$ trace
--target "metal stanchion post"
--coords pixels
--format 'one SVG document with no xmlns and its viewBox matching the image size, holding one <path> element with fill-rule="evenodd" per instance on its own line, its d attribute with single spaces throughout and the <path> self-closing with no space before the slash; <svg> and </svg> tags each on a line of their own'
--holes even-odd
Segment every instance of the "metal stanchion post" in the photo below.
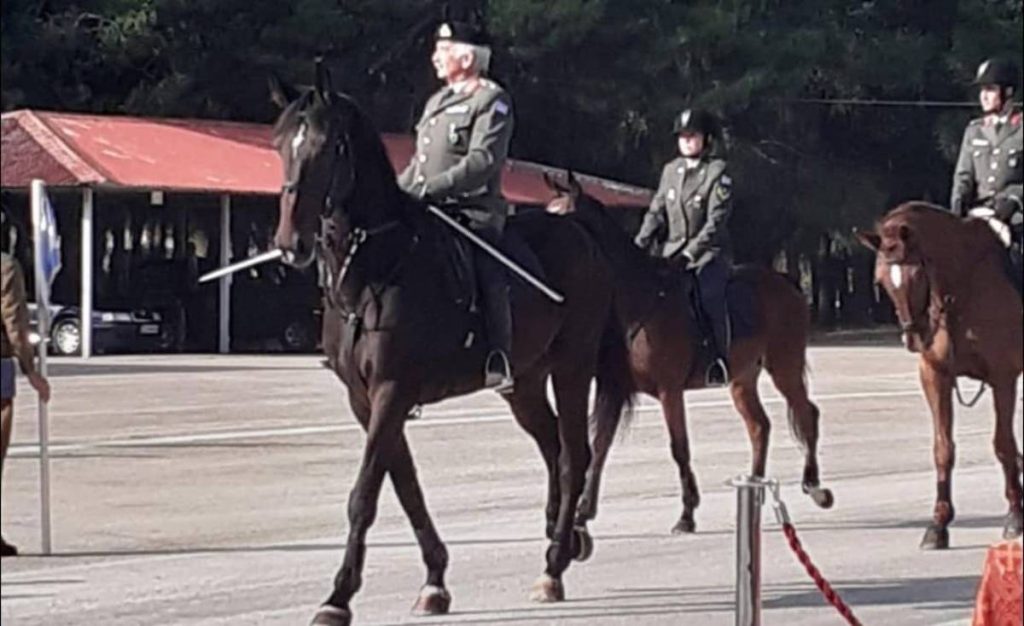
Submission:
<svg viewBox="0 0 1024 626">
<path fill-rule="evenodd" d="M 762 506 L 765 501 L 765 488 L 769 483 L 763 479 L 749 476 L 739 476 L 731 481 L 730 485 L 737 489 L 736 566 L 736 626 L 761 626 L 761 520 Z"/>
</svg>

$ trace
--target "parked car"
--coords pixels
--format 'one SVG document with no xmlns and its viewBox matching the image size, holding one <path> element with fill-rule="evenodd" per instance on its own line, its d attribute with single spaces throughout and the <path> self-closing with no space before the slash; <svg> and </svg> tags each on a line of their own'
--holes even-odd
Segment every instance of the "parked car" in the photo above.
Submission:
<svg viewBox="0 0 1024 626">
<path fill-rule="evenodd" d="M 164 321 L 164 315 L 159 311 L 140 309 L 131 311 L 111 310 L 94 310 L 92 314 L 92 348 L 95 353 L 112 352 L 139 352 L 164 351 L 174 348 L 176 331 L 172 323 Z M 50 304 L 50 328 L 48 346 L 49 353 L 59 355 L 72 355 L 80 353 L 82 341 L 81 322 L 81 310 L 78 306 Z M 36 304 L 29 304 L 32 331 L 37 333 Z"/>
<path fill-rule="evenodd" d="M 253 272 L 237 274 L 232 285 L 231 332 L 234 349 L 263 351 L 279 349 L 288 352 L 310 352 L 316 349 L 320 338 L 321 316 L 319 291 L 313 273 L 302 273 L 283 266 L 266 266 Z"/>
</svg>

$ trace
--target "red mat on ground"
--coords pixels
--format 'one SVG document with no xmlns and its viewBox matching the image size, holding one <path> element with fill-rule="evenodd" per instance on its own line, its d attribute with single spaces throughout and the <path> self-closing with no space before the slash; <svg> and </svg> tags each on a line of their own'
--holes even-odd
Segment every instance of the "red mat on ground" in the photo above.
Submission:
<svg viewBox="0 0 1024 626">
<path fill-rule="evenodd" d="M 1022 573 L 1022 547 L 1020 541 L 1009 541 L 996 544 L 990 547 L 986 559 L 983 576 L 977 596 L 973 626 L 1021 626 L 1024 600 L 1024 573 Z"/>
</svg>

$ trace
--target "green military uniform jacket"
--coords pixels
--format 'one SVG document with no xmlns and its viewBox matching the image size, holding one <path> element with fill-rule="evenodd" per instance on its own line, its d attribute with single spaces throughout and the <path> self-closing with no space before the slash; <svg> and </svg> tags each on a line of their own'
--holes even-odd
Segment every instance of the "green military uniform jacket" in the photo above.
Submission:
<svg viewBox="0 0 1024 626">
<path fill-rule="evenodd" d="M 645 249 L 656 236 L 661 244 L 658 251 L 665 259 L 684 254 L 692 259 L 694 265 L 699 268 L 716 258 L 731 260 L 731 246 L 726 224 L 732 212 L 732 183 L 724 160 L 716 158 L 701 159 L 695 167 L 687 170 L 685 158 L 679 157 L 664 166 L 658 188 L 636 238 L 636 244 Z"/>
<path fill-rule="evenodd" d="M 996 198 L 1003 196 L 1014 198 L 1020 211 L 1023 197 L 1024 169 L 1022 149 L 1022 117 L 1020 112 L 1006 114 L 1001 120 L 993 116 L 971 120 L 965 131 L 954 175 L 950 207 L 956 213 L 963 216 L 974 207 L 989 204 Z"/>
<path fill-rule="evenodd" d="M 414 195 L 424 194 L 436 200 L 454 202 L 464 206 L 464 211 L 475 224 L 489 230 L 502 231 L 509 209 L 501 194 L 501 175 L 508 153 L 514 122 L 511 99 L 499 85 L 487 79 L 479 79 L 465 84 L 463 89 L 445 87 L 430 98 L 416 127 L 416 150 L 409 164 L 397 179 L 401 188 Z"/>
<path fill-rule="evenodd" d="M 26 375 L 35 371 L 34 362 L 34 351 L 29 341 L 29 315 L 26 302 L 26 295 L 24 279 L 20 266 L 12 256 L 6 253 L 0 253 L 0 317 L 2 324 L 0 331 L 0 358 L 15 358 Z"/>
</svg>

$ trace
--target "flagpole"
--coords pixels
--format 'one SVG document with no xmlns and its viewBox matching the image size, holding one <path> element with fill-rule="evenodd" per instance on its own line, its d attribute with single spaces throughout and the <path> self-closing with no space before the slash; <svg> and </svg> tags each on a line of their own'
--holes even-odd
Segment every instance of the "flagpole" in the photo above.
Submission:
<svg viewBox="0 0 1024 626">
<path fill-rule="evenodd" d="M 48 375 L 47 362 L 47 354 L 49 331 L 49 286 L 43 265 L 43 244 L 42 215 L 44 195 L 44 182 L 39 179 L 34 179 L 31 184 L 32 219 L 33 223 L 35 294 L 37 322 L 37 332 L 42 339 L 39 345 L 39 372 L 45 379 Z M 52 537 L 50 485 L 49 426 L 47 404 L 39 397 L 38 404 L 40 461 L 40 490 L 41 514 L 42 555 L 52 554 Z"/>
</svg>

